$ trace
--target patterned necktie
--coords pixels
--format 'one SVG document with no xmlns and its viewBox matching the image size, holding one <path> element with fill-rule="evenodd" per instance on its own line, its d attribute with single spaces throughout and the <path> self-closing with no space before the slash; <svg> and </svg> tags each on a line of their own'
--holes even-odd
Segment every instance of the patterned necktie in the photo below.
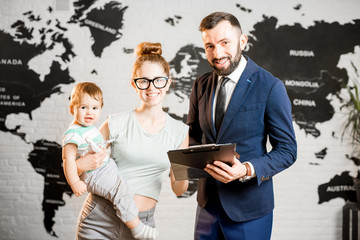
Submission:
<svg viewBox="0 0 360 240">
<path fill-rule="evenodd" d="M 224 115 L 225 111 L 225 107 L 226 93 L 225 84 L 231 79 L 227 77 L 222 77 L 221 82 L 222 80 L 217 98 L 217 100 L 215 110 L 215 125 L 217 133 L 219 132 L 220 128 Z"/>
</svg>

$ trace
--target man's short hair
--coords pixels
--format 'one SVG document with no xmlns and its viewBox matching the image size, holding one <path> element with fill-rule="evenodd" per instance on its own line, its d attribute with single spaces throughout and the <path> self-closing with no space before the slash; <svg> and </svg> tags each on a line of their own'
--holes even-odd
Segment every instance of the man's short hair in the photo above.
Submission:
<svg viewBox="0 0 360 240">
<path fill-rule="evenodd" d="M 233 15 L 229 13 L 223 12 L 214 12 L 207 16 L 202 20 L 200 24 L 199 29 L 201 32 L 214 28 L 218 23 L 225 20 L 225 21 L 229 21 L 231 25 L 237 28 L 239 28 L 241 34 L 242 32 L 241 26 L 237 18 Z"/>
</svg>

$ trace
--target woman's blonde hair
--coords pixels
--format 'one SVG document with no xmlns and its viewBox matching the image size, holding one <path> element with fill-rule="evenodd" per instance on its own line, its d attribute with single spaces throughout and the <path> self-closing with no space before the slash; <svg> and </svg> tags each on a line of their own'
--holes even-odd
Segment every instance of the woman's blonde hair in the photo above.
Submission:
<svg viewBox="0 0 360 240">
<path fill-rule="evenodd" d="M 158 43 L 142 42 L 137 46 L 136 51 L 137 60 L 135 62 L 133 68 L 133 79 L 137 77 L 137 72 L 144 62 L 148 61 L 151 62 L 158 63 L 162 66 L 167 77 L 169 77 L 170 68 L 168 62 L 161 56 L 162 52 L 161 45 L 162 44 Z"/>
</svg>

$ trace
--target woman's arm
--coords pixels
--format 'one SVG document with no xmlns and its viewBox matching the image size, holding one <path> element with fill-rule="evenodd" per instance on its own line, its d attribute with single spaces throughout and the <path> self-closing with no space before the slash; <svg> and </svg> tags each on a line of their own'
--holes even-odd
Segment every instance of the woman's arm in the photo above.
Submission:
<svg viewBox="0 0 360 240">
<path fill-rule="evenodd" d="M 181 196 L 188 188 L 188 180 L 184 180 L 178 181 L 175 180 L 174 174 L 172 169 L 170 169 L 171 186 L 173 191 L 177 196 Z M 189 136 L 187 133 L 187 135 L 183 142 L 180 146 L 179 148 L 187 148 L 189 144 Z"/>
</svg>

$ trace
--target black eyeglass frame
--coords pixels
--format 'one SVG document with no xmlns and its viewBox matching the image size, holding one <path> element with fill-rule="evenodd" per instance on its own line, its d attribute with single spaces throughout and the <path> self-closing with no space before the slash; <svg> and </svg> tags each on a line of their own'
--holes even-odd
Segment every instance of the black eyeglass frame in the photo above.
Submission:
<svg viewBox="0 0 360 240">
<path fill-rule="evenodd" d="M 145 90 L 149 88 L 152 81 L 154 87 L 158 89 L 162 89 L 162 88 L 166 87 L 167 84 L 169 79 L 168 77 L 156 77 L 152 79 L 147 79 L 149 78 L 140 77 L 142 78 L 136 78 L 132 80 L 134 81 L 137 88 L 141 90 Z M 147 87 L 145 88 L 140 88 L 137 83 L 138 80 L 147 80 L 149 83 Z M 158 78 L 165 79 L 166 81 L 163 87 L 157 87 L 155 83 L 155 80 L 160 79 Z"/>
</svg>

